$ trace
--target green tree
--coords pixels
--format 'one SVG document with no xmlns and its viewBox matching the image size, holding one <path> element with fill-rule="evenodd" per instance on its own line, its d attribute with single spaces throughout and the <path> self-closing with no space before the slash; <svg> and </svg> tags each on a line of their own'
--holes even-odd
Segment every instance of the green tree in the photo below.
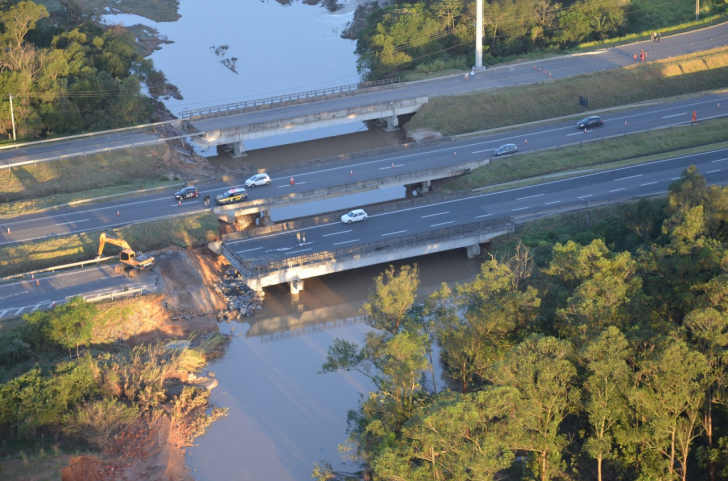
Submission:
<svg viewBox="0 0 728 481">
<path fill-rule="evenodd" d="M 584 446 L 585 451 L 597 461 L 597 475 L 599 481 L 603 479 L 602 466 L 604 461 L 612 458 L 614 447 L 613 427 L 629 415 L 629 411 L 626 394 L 631 386 L 631 372 L 627 364 L 628 350 L 628 343 L 625 336 L 614 326 L 608 328 L 596 339 L 587 346 L 583 354 L 586 369 L 588 374 L 583 386 L 584 397 L 580 405 L 588 417 L 590 432 Z"/>
<path fill-rule="evenodd" d="M 531 468 L 541 481 L 546 481 L 562 469 L 561 461 L 563 451 L 568 444 L 568 439 L 558 430 L 567 415 L 576 412 L 580 394 L 579 390 L 575 387 L 576 369 L 569 359 L 571 352 L 571 347 L 568 342 L 549 337 L 531 336 L 519 345 L 502 361 L 494 366 L 488 373 L 488 379 L 496 385 L 511 388 L 517 390 L 517 395 L 512 404 L 508 427 L 508 442 L 512 449 L 531 452 L 535 457 Z"/>
<path fill-rule="evenodd" d="M 392 266 L 376 278 L 373 290 L 370 293 L 368 301 L 362 306 L 362 312 L 366 317 L 366 323 L 376 329 L 383 330 L 393 335 L 397 334 L 407 318 L 416 298 L 419 282 L 419 272 L 417 266 L 404 265 L 398 271 Z"/>
<path fill-rule="evenodd" d="M 24 316 L 24 320 L 31 326 L 40 326 L 44 339 L 69 350 L 69 357 L 71 348 L 75 347 L 77 356 L 79 345 L 88 346 L 92 338 L 93 321 L 97 314 L 96 305 L 86 302 L 82 297 L 74 297 L 64 304 L 47 311 L 38 311 Z"/>
</svg>

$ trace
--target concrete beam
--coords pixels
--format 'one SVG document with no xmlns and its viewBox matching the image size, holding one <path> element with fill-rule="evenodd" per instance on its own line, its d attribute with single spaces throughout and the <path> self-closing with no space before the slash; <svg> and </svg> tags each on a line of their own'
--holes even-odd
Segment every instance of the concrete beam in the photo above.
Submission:
<svg viewBox="0 0 728 481">
<path fill-rule="evenodd" d="M 245 278 L 246 284 L 254 290 L 261 290 L 265 287 L 295 281 L 301 281 L 305 279 L 333 273 L 377 264 L 388 263 L 399 260 L 448 250 L 466 247 L 471 248 L 499 236 L 511 233 L 514 229 L 510 227 L 503 230 L 484 233 L 478 233 L 458 239 L 446 239 L 433 243 L 428 243 L 396 250 L 387 249 L 382 251 L 365 255 L 357 255 L 344 259 L 337 259 L 332 262 L 313 264 L 301 265 L 259 276 L 250 276 Z"/>
</svg>

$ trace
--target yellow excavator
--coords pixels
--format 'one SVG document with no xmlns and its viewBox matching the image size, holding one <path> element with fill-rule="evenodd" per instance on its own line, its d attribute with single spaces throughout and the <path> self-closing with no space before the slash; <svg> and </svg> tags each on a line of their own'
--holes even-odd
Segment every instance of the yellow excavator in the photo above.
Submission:
<svg viewBox="0 0 728 481">
<path fill-rule="evenodd" d="M 154 265 L 154 257 L 146 254 L 136 253 L 131 248 L 127 242 L 122 239 L 108 237 L 105 233 L 101 233 L 100 237 L 99 246 L 98 257 L 101 257 L 104 247 L 106 243 L 112 244 L 122 248 L 119 257 L 121 263 L 115 267 L 117 273 L 125 272 L 131 277 L 135 277 L 139 270 L 143 270 Z"/>
</svg>

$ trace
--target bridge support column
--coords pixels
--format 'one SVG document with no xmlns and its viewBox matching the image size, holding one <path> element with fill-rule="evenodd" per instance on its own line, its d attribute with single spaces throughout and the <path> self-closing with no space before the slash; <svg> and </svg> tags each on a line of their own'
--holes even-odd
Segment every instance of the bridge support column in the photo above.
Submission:
<svg viewBox="0 0 728 481">
<path fill-rule="evenodd" d="M 432 186 L 431 185 L 431 181 L 429 180 L 425 181 L 423 181 L 422 184 L 421 191 L 424 193 L 426 193 L 430 191 Z"/>
<path fill-rule="evenodd" d="M 293 281 L 289 281 L 289 285 L 290 293 L 296 295 L 294 294 L 299 294 L 299 292 L 303 290 L 304 285 L 304 281 L 302 280 L 291 280 Z"/>
<path fill-rule="evenodd" d="M 393 115 L 385 119 L 386 123 L 385 131 L 390 132 L 398 129 L 398 119 L 397 115 Z"/>
<path fill-rule="evenodd" d="M 265 210 L 260 212 L 260 216 L 259 225 L 263 226 L 267 226 L 275 224 L 274 223 L 271 219 L 269 210 Z"/>
<path fill-rule="evenodd" d="M 247 154 L 244 149 L 244 143 L 243 141 L 239 141 L 232 144 L 233 149 L 232 150 L 232 157 L 235 158 L 243 157 L 247 156 Z"/>
<path fill-rule="evenodd" d="M 467 253 L 467 258 L 471 259 L 476 257 L 476 256 L 480 255 L 481 251 L 481 249 L 480 244 L 474 244 L 476 245 L 466 247 Z"/>
</svg>

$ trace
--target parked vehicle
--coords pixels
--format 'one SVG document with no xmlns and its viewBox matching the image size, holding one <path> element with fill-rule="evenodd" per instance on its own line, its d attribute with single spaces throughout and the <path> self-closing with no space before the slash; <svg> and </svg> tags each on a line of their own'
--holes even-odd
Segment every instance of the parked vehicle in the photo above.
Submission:
<svg viewBox="0 0 728 481">
<path fill-rule="evenodd" d="M 272 182 L 270 178 L 267 173 L 262 173 L 254 175 L 245 181 L 245 186 L 249 188 L 257 186 L 268 185 Z"/>
<path fill-rule="evenodd" d="M 241 187 L 238 187 L 230 189 L 224 193 L 217 196 L 216 201 L 218 205 L 232 204 L 233 203 L 243 202 L 248 199 L 248 195 L 245 189 Z"/>
<path fill-rule="evenodd" d="M 494 156 L 499 156 L 517 153 L 519 152 L 518 147 L 514 144 L 505 144 L 494 150 Z"/>
<path fill-rule="evenodd" d="M 604 121 L 598 116 L 590 116 L 583 119 L 577 123 L 577 128 L 582 129 L 586 128 L 602 126 Z"/>
<path fill-rule="evenodd" d="M 367 220 L 368 216 L 364 210 L 360 209 L 355 209 L 341 216 L 341 221 L 344 223 L 349 224 L 353 222 L 363 221 Z"/>
<path fill-rule="evenodd" d="M 196 198 L 199 196 L 199 192 L 197 188 L 193 186 L 188 186 L 176 192 L 174 196 L 176 200 L 183 200 L 189 198 Z"/>
</svg>

